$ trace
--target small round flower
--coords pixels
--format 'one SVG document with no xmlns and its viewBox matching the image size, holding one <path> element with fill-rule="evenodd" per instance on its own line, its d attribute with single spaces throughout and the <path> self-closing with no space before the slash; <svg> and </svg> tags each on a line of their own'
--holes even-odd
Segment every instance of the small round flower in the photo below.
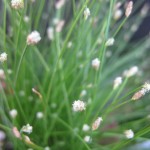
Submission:
<svg viewBox="0 0 150 150">
<path fill-rule="evenodd" d="M 133 1 L 130 1 L 127 5 L 127 7 L 125 13 L 126 17 L 129 17 L 132 11 L 133 7 Z"/>
<path fill-rule="evenodd" d="M 55 5 L 56 9 L 58 9 L 63 8 L 61 7 L 65 4 L 65 0 L 59 0 L 57 1 L 56 1 Z"/>
<path fill-rule="evenodd" d="M 114 13 L 113 18 L 116 20 L 120 19 L 123 13 L 121 9 L 117 9 Z"/>
<path fill-rule="evenodd" d="M 127 129 L 124 133 L 127 139 L 132 139 L 134 137 L 134 133 L 130 128 L 128 131 Z"/>
<path fill-rule="evenodd" d="M 20 9 L 24 8 L 24 1 L 22 0 L 11 0 L 11 4 L 12 8 L 16 9 Z"/>
<path fill-rule="evenodd" d="M 129 77 L 133 76 L 137 74 L 139 69 L 138 68 L 137 66 L 134 66 L 132 67 L 128 70 L 123 73 L 123 74 L 125 77 Z"/>
<path fill-rule="evenodd" d="M 90 130 L 90 126 L 88 124 L 84 124 L 82 129 L 85 133 L 86 132 Z"/>
<path fill-rule="evenodd" d="M 7 61 L 7 55 L 4 51 L 4 53 L 1 53 L 0 56 L 0 62 L 2 62 L 2 63 L 6 61 Z"/>
<path fill-rule="evenodd" d="M 114 84 L 113 89 L 115 89 L 119 87 L 119 86 L 122 82 L 122 77 L 118 77 L 114 80 Z"/>
<path fill-rule="evenodd" d="M 100 60 L 97 58 L 96 58 L 92 60 L 92 67 L 96 70 L 98 70 L 100 66 Z"/>
<path fill-rule="evenodd" d="M 90 12 L 89 8 L 85 8 L 84 13 L 84 19 L 87 20 L 90 15 Z"/>
<path fill-rule="evenodd" d="M 82 111 L 86 109 L 86 106 L 84 102 L 80 100 L 75 100 L 72 105 L 73 105 L 73 109 L 75 112 L 80 111 Z"/>
<path fill-rule="evenodd" d="M 43 117 L 43 112 L 38 112 L 37 111 L 36 116 L 38 119 L 42 119 Z"/>
<path fill-rule="evenodd" d="M 94 122 L 92 125 L 92 130 L 94 130 L 98 129 L 98 128 L 103 120 L 102 117 L 98 117 Z"/>
<path fill-rule="evenodd" d="M 88 136 L 88 135 L 84 137 L 84 141 L 87 143 L 90 143 L 92 140 L 91 136 Z"/>
<path fill-rule="evenodd" d="M 12 109 L 9 113 L 12 118 L 16 118 L 16 117 L 18 113 L 16 109 Z"/>
<path fill-rule="evenodd" d="M 114 38 L 110 38 L 106 41 L 105 45 L 108 46 L 112 46 L 114 43 L 115 42 Z"/>
<path fill-rule="evenodd" d="M 27 44 L 29 45 L 33 45 L 38 43 L 41 39 L 40 33 L 38 31 L 34 31 L 30 33 L 27 37 Z"/>
<path fill-rule="evenodd" d="M 25 125 L 27 126 L 23 126 L 20 132 L 24 132 L 30 134 L 32 131 L 33 127 L 31 126 L 30 125 L 30 124 Z"/>
</svg>

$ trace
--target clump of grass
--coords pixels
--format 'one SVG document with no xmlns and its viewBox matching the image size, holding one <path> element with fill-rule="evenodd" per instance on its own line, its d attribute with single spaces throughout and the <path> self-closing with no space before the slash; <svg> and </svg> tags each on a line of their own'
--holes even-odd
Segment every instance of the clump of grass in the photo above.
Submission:
<svg viewBox="0 0 150 150">
<path fill-rule="evenodd" d="M 150 90 L 150 85 L 148 82 L 143 85 L 148 79 L 144 70 L 146 55 L 149 49 L 149 40 L 147 36 L 135 42 L 131 42 L 130 40 L 147 13 L 145 5 L 141 12 L 136 12 L 141 5 L 141 1 L 134 4 L 132 1 L 127 2 L 123 0 L 119 1 L 114 0 L 108 1 L 97 0 L 89 1 L 62 0 L 56 1 L 34 1 L 12 0 L 9 2 L 4 0 L 2 9 L 3 17 L 0 28 L 0 33 L 1 37 L 0 44 L 0 68 L 0 126 L 2 134 L 6 134 L 7 141 L 2 141 L 4 150 L 10 141 L 13 149 L 23 149 L 31 148 L 39 150 L 58 149 L 70 150 L 77 149 L 95 149 L 112 149 L 114 150 L 126 148 L 128 146 L 145 141 L 149 138 L 149 103 L 147 94 Z"/>
</svg>

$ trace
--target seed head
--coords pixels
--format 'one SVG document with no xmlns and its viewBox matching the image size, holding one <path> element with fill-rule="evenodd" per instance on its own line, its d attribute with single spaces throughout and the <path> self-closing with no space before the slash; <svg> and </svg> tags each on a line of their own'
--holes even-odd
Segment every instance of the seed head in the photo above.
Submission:
<svg viewBox="0 0 150 150">
<path fill-rule="evenodd" d="M 75 100 L 72 105 L 73 105 L 73 109 L 75 112 L 80 111 L 82 111 L 86 109 L 86 106 L 84 102 L 80 100 Z"/>
<path fill-rule="evenodd" d="M 40 33 L 38 31 L 34 31 L 30 33 L 27 37 L 27 44 L 29 45 L 33 45 L 38 43 L 41 39 Z"/>
<path fill-rule="evenodd" d="M 100 66 L 100 60 L 97 58 L 96 58 L 92 60 L 92 67 L 96 70 L 98 70 Z"/>
<path fill-rule="evenodd" d="M 127 5 L 127 7 L 125 13 L 126 17 L 129 17 L 132 11 L 133 7 L 133 1 L 130 1 Z"/>
<path fill-rule="evenodd" d="M 114 38 L 110 38 L 106 41 L 105 45 L 108 46 L 112 46 L 114 43 L 115 42 Z"/>
<path fill-rule="evenodd" d="M 89 8 L 86 7 L 84 11 L 84 19 L 87 20 L 90 15 L 90 11 Z"/>
<path fill-rule="evenodd" d="M 12 8 L 16 9 L 20 9 L 24 8 L 24 1 L 22 0 L 11 0 L 11 4 Z"/>
<path fill-rule="evenodd" d="M 92 130 L 94 130 L 98 129 L 98 128 L 103 120 L 102 117 L 98 117 L 92 125 Z"/>
<path fill-rule="evenodd" d="M 4 53 L 1 53 L 0 56 L 0 62 L 2 62 L 2 63 L 6 61 L 7 59 L 7 55 L 4 51 Z"/>
<path fill-rule="evenodd" d="M 124 133 L 126 137 L 126 138 L 131 139 L 134 137 L 134 133 L 130 128 L 128 131 L 127 129 Z"/>
</svg>

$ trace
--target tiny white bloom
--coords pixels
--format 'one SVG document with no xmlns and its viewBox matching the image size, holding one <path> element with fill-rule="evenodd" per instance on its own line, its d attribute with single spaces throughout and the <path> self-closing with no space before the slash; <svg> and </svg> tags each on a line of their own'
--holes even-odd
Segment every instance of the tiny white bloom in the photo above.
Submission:
<svg viewBox="0 0 150 150">
<path fill-rule="evenodd" d="M 125 13 L 126 17 L 129 17 L 132 11 L 133 7 L 133 1 L 130 1 L 127 5 L 127 7 Z"/>
<path fill-rule="evenodd" d="M 56 1 L 55 5 L 56 9 L 60 9 L 65 3 L 65 0 L 59 0 L 57 1 Z"/>
<path fill-rule="evenodd" d="M 68 48 L 71 48 L 72 46 L 72 42 L 70 40 L 67 45 Z"/>
<path fill-rule="evenodd" d="M 113 19 L 114 18 L 116 20 L 120 19 L 123 13 L 121 9 L 117 9 L 114 13 Z"/>
<path fill-rule="evenodd" d="M 52 27 L 48 27 L 47 31 L 47 35 L 49 40 L 53 40 L 54 38 L 54 28 Z"/>
<path fill-rule="evenodd" d="M 87 143 L 89 143 L 93 140 L 92 139 L 91 137 L 87 135 L 87 136 L 84 137 L 84 141 Z"/>
<path fill-rule="evenodd" d="M 128 70 L 124 72 L 124 76 L 127 77 L 129 77 L 133 76 L 137 74 L 139 69 L 138 68 L 137 66 L 134 66 L 132 67 Z"/>
<path fill-rule="evenodd" d="M 30 134 L 32 131 L 33 127 L 31 126 L 29 125 L 31 124 L 27 124 L 27 125 L 22 127 L 21 132 L 24 132 Z"/>
<path fill-rule="evenodd" d="M 4 52 L 0 54 L 0 62 L 2 62 L 2 63 L 6 61 L 7 59 L 7 54 Z"/>
<path fill-rule="evenodd" d="M 16 117 L 18 113 L 16 109 L 13 109 L 9 111 L 9 113 L 12 118 L 16 118 Z"/>
<path fill-rule="evenodd" d="M 130 128 L 128 131 L 127 129 L 124 133 L 126 137 L 126 138 L 131 139 L 134 137 L 134 133 Z"/>
<path fill-rule="evenodd" d="M 110 38 L 106 41 L 105 45 L 108 46 L 112 46 L 114 43 L 115 42 L 114 38 Z"/>
<path fill-rule="evenodd" d="M 22 0 L 11 0 L 11 4 L 12 8 L 16 9 L 20 9 L 24 8 L 24 1 Z"/>
<path fill-rule="evenodd" d="M 85 8 L 84 13 L 84 19 L 87 20 L 90 15 L 90 12 L 89 8 Z"/>
<path fill-rule="evenodd" d="M 30 33 L 27 37 L 27 44 L 29 45 L 33 45 L 38 43 L 41 39 L 40 33 L 38 31 L 34 31 Z"/>
<path fill-rule="evenodd" d="M 150 92 L 150 83 L 146 83 L 143 85 L 143 89 L 144 88 L 146 93 L 149 92 Z"/>
<path fill-rule="evenodd" d="M 84 102 L 80 100 L 75 100 L 72 105 L 73 105 L 73 109 L 75 112 L 80 111 L 82 111 L 86 109 L 86 106 Z"/>
<path fill-rule="evenodd" d="M 61 32 L 63 28 L 64 24 L 65 26 L 65 21 L 63 20 L 62 20 L 58 21 L 58 23 L 56 25 L 56 30 L 55 28 L 56 32 Z"/>
<path fill-rule="evenodd" d="M 98 117 L 94 122 L 92 125 L 92 130 L 94 130 L 98 129 L 98 128 L 103 120 L 102 117 Z"/>
<path fill-rule="evenodd" d="M 100 60 L 97 58 L 96 58 L 92 60 L 92 67 L 96 70 L 98 70 L 100 66 Z"/>
<path fill-rule="evenodd" d="M 122 77 L 118 77 L 114 80 L 114 84 L 113 88 L 115 89 L 119 87 L 119 86 L 122 82 Z"/>
<path fill-rule="evenodd" d="M 88 124 L 84 124 L 82 129 L 85 133 L 86 132 L 90 130 L 90 126 Z"/>
<path fill-rule="evenodd" d="M 50 146 L 49 148 L 48 146 L 43 149 L 45 150 L 50 150 Z"/>
<path fill-rule="evenodd" d="M 38 119 L 42 119 L 43 117 L 43 112 L 38 112 L 37 111 L 36 116 Z"/>
<path fill-rule="evenodd" d="M 80 97 L 82 97 L 86 95 L 87 93 L 87 91 L 86 90 L 82 90 L 80 94 Z"/>
<path fill-rule="evenodd" d="M 25 22 L 28 23 L 30 19 L 29 16 L 25 16 L 24 19 Z"/>
</svg>

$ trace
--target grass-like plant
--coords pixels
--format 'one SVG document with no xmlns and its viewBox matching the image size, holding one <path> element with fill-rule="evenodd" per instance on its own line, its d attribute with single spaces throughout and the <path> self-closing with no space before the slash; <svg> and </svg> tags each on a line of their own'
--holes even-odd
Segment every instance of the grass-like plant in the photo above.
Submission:
<svg viewBox="0 0 150 150">
<path fill-rule="evenodd" d="M 1 7 L 0 34 L 0 129 L 1 127 L 0 137 L 3 149 L 5 150 L 9 142 L 14 150 L 24 150 L 28 149 L 43 150 L 56 150 L 60 149 L 69 150 L 110 150 L 116 150 L 127 149 L 131 146 L 148 140 L 150 136 L 149 133 L 150 129 L 149 112 L 150 103 L 146 94 L 150 91 L 150 85 L 148 82 L 148 72 L 145 71 L 148 61 L 147 55 L 150 45 L 149 39 L 147 36 L 138 40 L 131 40 L 143 19 L 148 13 L 148 8 L 146 5 L 139 11 L 142 1 L 137 1 L 134 5 L 132 1 L 119 0 L 61 0 L 57 1 L 53 0 L 3 0 Z"/>
</svg>

